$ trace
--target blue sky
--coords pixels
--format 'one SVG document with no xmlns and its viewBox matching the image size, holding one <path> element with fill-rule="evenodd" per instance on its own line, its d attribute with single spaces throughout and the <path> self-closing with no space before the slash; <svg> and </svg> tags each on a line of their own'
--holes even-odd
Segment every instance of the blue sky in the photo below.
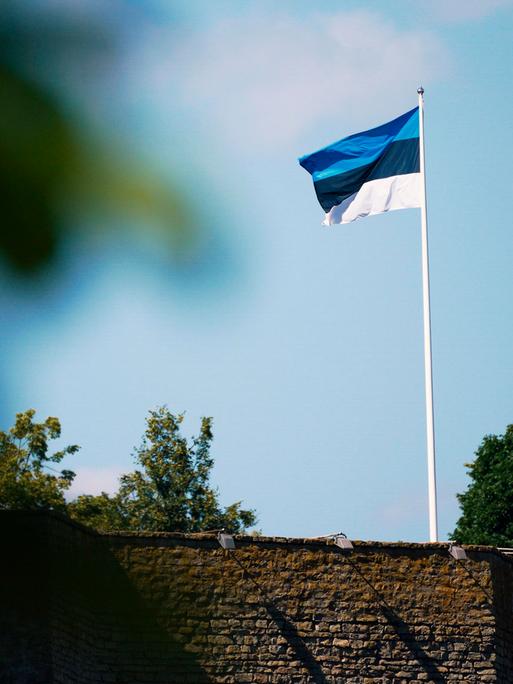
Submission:
<svg viewBox="0 0 513 684">
<path fill-rule="evenodd" d="M 106 23 L 117 36 L 116 61 L 100 78 L 76 79 L 80 65 L 61 65 L 52 84 L 103 135 L 152 160 L 186 196 L 201 228 L 200 247 L 177 263 L 169 260 L 161 243 L 135 225 L 118 231 L 112 218 L 90 213 L 63 249 L 61 274 L 29 287 L 1 272 L 2 426 L 10 425 L 15 412 L 34 406 L 40 417 L 60 416 L 64 440 L 83 446 L 68 465 L 78 472 L 74 492 L 112 490 L 118 474 L 133 467 L 132 449 L 139 444 L 148 410 L 164 403 L 176 412 L 187 411 L 186 430 L 194 434 L 202 415 L 214 416 L 214 480 L 225 504 L 241 499 L 259 512 L 259 528 L 266 534 L 306 536 L 342 530 L 355 539 L 424 540 L 428 538 L 424 406 L 419 211 L 410 209 L 326 229 L 309 178 L 296 158 L 348 134 L 385 122 L 416 105 L 416 87 L 422 82 L 426 91 L 426 140 L 431 270 L 434 387 L 440 530 L 444 539 L 459 515 L 455 494 L 468 485 L 464 467 L 485 434 L 500 433 L 513 421 L 513 234 L 511 219 L 513 136 L 512 1 L 393 2 L 194 2 L 143 2 L 82 3 L 80 11 Z M 66 3 L 54 1 L 52 11 L 78 11 Z"/>
</svg>

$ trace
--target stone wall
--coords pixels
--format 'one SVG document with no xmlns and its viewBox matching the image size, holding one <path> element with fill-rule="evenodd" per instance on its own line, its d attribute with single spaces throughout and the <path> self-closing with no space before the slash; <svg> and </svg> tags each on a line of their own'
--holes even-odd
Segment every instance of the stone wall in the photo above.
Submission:
<svg viewBox="0 0 513 684">
<path fill-rule="evenodd" d="M 212 535 L 146 534 L 98 534 L 53 515 L 1 513 L 3 560 L 0 588 L 0 682 L 16 684 L 117 682 L 121 684 L 188 682 L 320 683 L 423 682 L 513 683 L 513 562 L 490 547 L 468 547 L 468 561 L 454 561 L 443 544 L 392 544 L 356 542 L 350 554 L 328 544 L 309 540 L 239 537 L 235 551 L 224 551 Z"/>
</svg>

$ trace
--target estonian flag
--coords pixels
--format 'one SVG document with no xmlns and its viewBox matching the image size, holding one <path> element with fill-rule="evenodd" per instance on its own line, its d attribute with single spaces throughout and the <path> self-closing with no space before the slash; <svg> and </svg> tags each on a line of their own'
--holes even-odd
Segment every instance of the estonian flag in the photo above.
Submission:
<svg viewBox="0 0 513 684">
<path fill-rule="evenodd" d="M 312 176 L 317 197 L 326 214 L 324 225 L 352 222 L 362 217 L 397 209 L 420 207 L 421 191 L 419 156 L 419 111 L 417 107 L 402 116 L 371 130 L 349 136 L 314 153 L 300 158 L 299 162 Z"/>
</svg>

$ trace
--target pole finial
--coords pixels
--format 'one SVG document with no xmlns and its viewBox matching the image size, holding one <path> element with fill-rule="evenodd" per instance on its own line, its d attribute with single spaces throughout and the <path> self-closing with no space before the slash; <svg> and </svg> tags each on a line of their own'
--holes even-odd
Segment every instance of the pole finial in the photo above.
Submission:
<svg viewBox="0 0 513 684">
<path fill-rule="evenodd" d="M 421 86 L 419 86 L 417 90 L 417 92 L 419 95 L 423 95 L 424 93 L 424 88 Z"/>
</svg>

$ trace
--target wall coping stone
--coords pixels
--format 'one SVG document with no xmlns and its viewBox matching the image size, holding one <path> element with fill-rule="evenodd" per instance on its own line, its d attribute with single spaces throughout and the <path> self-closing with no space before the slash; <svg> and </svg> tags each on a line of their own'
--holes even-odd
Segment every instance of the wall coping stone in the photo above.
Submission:
<svg viewBox="0 0 513 684">
<path fill-rule="evenodd" d="M 214 543 L 217 549 L 217 532 L 203 532 L 193 533 L 167 532 L 112 530 L 101 532 L 80 523 L 59 512 L 35 509 L 37 510 L 0 510 L 0 518 L 12 516 L 18 519 L 22 516 L 54 519 L 66 525 L 80 530 L 84 533 L 97 537 L 108 539 L 115 543 L 154 543 L 159 540 L 173 542 L 185 542 L 189 547 L 193 541 L 199 546 L 210 545 Z M 316 548 L 336 547 L 333 541 L 321 538 L 250 535 L 237 534 L 233 536 L 239 546 L 259 545 L 266 546 L 282 546 Z M 350 538 L 356 551 L 402 551 L 406 552 L 414 550 L 432 552 L 440 551 L 447 552 L 451 542 L 421 542 L 357 540 Z M 497 547 L 485 545 L 471 545 L 461 544 L 469 553 L 489 554 L 497 556 L 501 559 L 513 563 L 513 557 L 502 553 Z M 341 553 L 348 552 L 340 549 Z"/>
</svg>

